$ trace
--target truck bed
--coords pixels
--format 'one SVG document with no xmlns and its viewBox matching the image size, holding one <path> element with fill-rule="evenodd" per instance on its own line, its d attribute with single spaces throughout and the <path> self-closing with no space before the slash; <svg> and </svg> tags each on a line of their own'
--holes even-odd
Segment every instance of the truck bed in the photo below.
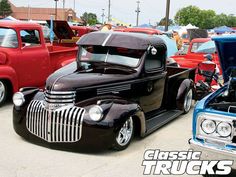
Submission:
<svg viewBox="0 0 236 177">
<path fill-rule="evenodd" d="M 55 66 L 51 69 L 54 71 L 58 69 L 63 66 L 72 62 L 76 59 L 77 51 L 78 51 L 78 47 L 71 47 L 59 46 L 55 45 L 47 44 L 47 48 L 49 52 L 50 58 L 51 66 Z"/>
<path fill-rule="evenodd" d="M 195 68 L 187 68 L 175 67 L 167 66 L 167 75 L 168 79 L 173 79 L 182 78 L 180 77 L 185 78 L 189 78 L 193 80 L 194 80 L 195 76 Z"/>
</svg>

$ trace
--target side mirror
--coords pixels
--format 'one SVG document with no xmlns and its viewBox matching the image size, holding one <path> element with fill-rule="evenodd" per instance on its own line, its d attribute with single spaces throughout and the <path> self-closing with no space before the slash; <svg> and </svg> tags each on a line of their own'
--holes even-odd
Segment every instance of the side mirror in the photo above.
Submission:
<svg viewBox="0 0 236 177">
<path fill-rule="evenodd" d="M 157 49 L 153 46 L 150 45 L 147 50 L 149 54 L 150 52 L 152 55 L 156 55 L 157 53 Z"/>
<path fill-rule="evenodd" d="M 203 56 L 205 57 L 203 58 L 205 58 L 210 61 L 214 60 L 213 59 L 213 56 L 211 54 L 207 54 Z"/>
</svg>

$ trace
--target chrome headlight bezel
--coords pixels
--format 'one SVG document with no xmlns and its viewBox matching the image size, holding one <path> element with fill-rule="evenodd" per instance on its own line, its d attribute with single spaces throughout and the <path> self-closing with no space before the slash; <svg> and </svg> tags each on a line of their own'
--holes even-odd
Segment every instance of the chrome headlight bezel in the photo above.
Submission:
<svg viewBox="0 0 236 177">
<path fill-rule="evenodd" d="M 103 110 L 101 106 L 97 105 L 93 106 L 89 109 L 89 116 L 92 120 L 97 122 L 101 120 L 103 117 Z"/>
<path fill-rule="evenodd" d="M 208 119 L 204 119 L 201 123 L 201 127 L 202 131 L 206 134 L 211 134 L 215 132 L 216 130 L 216 122 L 212 120 Z M 213 126 L 214 127 L 209 127 L 209 126 Z"/>
<path fill-rule="evenodd" d="M 196 133 L 196 137 L 206 140 L 210 140 L 222 142 L 227 143 L 231 143 L 234 135 L 235 130 L 233 121 L 236 119 L 234 117 L 217 114 L 205 113 L 199 113 L 197 116 L 197 122 Z M 231 133 L 228 135 L 230 136 L 223 136 L 217 132 L 217 128 L 220 123 L 225 123 L 230 126 L 231 126 Z M 216 127 L 214 132 L 204 132 L 202 128 L 202 123 L 207 120 L 214 122 L 215 122 Z"/>
<path fill-rule="evenodd" d="M 217 126 L 217 133 L 222 137 L 229 137 L 232 133 L 232 127 L 229 123 L 225 122 L 220 122 Z M 222 127 L 224 127 L 225 131 L 228 127 L 229 130 L 227 130 L 228 132 L 227 133 L 223 132 L 222 131 Z M 220 128 L 221 126 L 221 130 Z"/>
<path fill-rule="evenodd" d="M 21 92 L 16 92 L 13 96 L 13 101 L 14 105 L 18 107 L 22 106 L 25 102 L 25 97 L 23 93 Z"/>
</svg>

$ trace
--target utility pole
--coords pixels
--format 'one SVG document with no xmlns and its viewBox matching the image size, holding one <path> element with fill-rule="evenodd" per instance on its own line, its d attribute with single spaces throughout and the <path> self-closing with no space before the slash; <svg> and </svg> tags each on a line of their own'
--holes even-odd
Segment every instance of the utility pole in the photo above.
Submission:
<svg viewBox="0 0 236 177">
<path fill-rule="evenodd" d="M 165 31 L 168 31 L 169 22 L 169 18 L 170 6 L 170 0 L 167 0 L 166 5 L 166 11 L 165 24 Z"/>
<path fill-rule="evenodd" d="M 111 20 L 111 0 L 108 0 L 108 22 L 112 21 Z"/>
<path fill-rule="evenodd" d="M 63 0 L 63 9 L 65 9 L 65 0 Z"/>
<path fill-rule="evenodd" d="M 30 5 L 28 3 L 28 22 L 30 19 Z"/>
<path fill-rule="evenodd" d="M 63 16 L 64 20 L 66 20 L 65 7 L 65 0 L 63 0 Z"/>
<path fill-rule="evenodd" d="M 101 14 L 102 18 L 102 24 L 104 24 L 104 22 L 105 12 L 104 14 L 105 9 L 102 9 L 102 16 Z"/>
<path fill-rule="evenodd" d="M 57 20 L 57 2 L 60 0 L 54 0 L 55 2 L 55 20 Z"/>
<path fill-rule="evenodd" d="M 74 9 L 73 9 L 75 12 L 75 0 L 74 1 Z"/>
<path fill-rule="evenodd" d="M 134 11 L 137 13 L 136 26 L 140 25 L 139 24 L 139 13 L 141 12 L 140 9 L 140 1 L 137 1 L 137 9 Z"/>
</svg>

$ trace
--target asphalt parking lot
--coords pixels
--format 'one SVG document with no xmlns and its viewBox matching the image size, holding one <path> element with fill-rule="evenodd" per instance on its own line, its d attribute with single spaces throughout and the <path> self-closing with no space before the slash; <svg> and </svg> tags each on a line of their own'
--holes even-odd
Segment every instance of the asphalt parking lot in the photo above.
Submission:
<svg viewBox="0 0 236 177">
<path fill-rule="evenodd" d="M 0 177 L 96 177 L 136 177 L 143 176 L 143 166 L 141 166 L 145 150 L 150 149 L 158 149 L 167 151 L 188 150 L 188 140 L 191 136 L 191 128 L 192 110 L 187 114 L 180 117 L 143 139 L 136 138 L 126 150 L 120 152 L 116 152 L 109 150 L 104 152 L 88 154 L 80 153 L 74 153 L 48 149 L 44 147 L 38 146 L 30 143 L 21 138 L 14 132 L 12 124 L 12 104 L 8 104 L 0 108 L 0 117 L 1 121 L 0 128 L 0 145 L 1 149 L 0 154 Z"/>
</svg>

